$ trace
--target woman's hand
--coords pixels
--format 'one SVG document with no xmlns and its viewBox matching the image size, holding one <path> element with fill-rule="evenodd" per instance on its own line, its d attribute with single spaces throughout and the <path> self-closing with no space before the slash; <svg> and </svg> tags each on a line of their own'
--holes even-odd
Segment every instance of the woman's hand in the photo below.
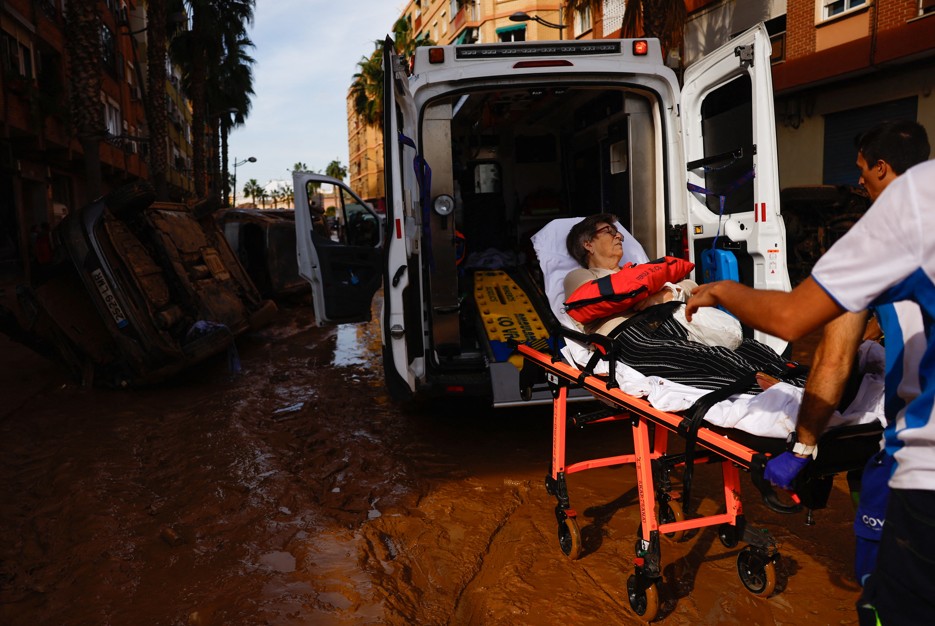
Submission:
<svg viewBox="0 0 935 626">
<path fill-rule="evenodd" d="M 674 295 L 672 291 L 666 288 L 659 291 L 633 306 L 633 310 L 638 311 L 642 311 L 649 307 L 671 301 L 674 299 Z"/>
</svg>

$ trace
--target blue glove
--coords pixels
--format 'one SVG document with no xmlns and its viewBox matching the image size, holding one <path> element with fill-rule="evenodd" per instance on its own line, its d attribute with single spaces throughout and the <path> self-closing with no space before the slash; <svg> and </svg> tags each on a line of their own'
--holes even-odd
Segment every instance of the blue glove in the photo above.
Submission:
<svg viewBox="0 0 935 626">
<path fill-rule="evenodd" d="M 807 464 L 811 461 L 811 457 L 799 457 L 792 453 L 787 451 L 773 458 L 767 462 L 764 472 L 764 478 L 777 487 L 787 490 L 791 490 L 791 485 L 795 478 Z"/>
</svg>

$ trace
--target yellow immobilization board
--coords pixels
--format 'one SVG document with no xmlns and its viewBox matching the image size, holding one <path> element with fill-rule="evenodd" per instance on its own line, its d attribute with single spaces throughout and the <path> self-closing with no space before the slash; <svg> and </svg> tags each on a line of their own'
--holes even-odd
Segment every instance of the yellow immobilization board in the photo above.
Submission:
<svg viewBox="0 0 935 626">
<path fill-rule="evenodd" d="M 509 361 L 519 369 L 522 365 L 522 357 L 518 355 L 511 355 L 512 351 L 508 344 L 510 340 L 529 345 L 536 349 L 545 351 L 549 349 L 548 332 L 526 293 L 520 287 L 506 272 L 497 270 L 474 272 L 474 296 L 476 305 L 496 362 Z"/>
</svg>

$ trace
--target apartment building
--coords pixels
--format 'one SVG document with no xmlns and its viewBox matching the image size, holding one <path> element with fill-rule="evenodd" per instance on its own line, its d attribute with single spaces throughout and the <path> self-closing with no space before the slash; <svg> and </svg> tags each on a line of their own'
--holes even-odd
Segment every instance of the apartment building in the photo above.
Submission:
<svg viewBox="0 0 935 626">
<path fill-rule="evenodd" d="M 689 64 L 753 25 L 764 21 L 772 37 L 773 82 L 776 101 L 776 125 L 779 153 L 780 182 L 783 187 L 829 184 L 857 184 L 853 138 L 883 118 L 917 119 L 935 138 L 935 0 L 685 0 L 688 16 L 682 49 L 671 52 L 667 62 L 674 66 Z M 402 14 L 412 22 L 414 32 L 440 43 L 485 43 L 505 41 L 620 37 L 625 0 L 596 0 L 583 10 L 569 11 L 561 0 L 409 0 Z M 382 143 L 378 151 L 360 136 L 351 146 L 351 172 L 364 170 L 371 185 L 382 184 Z M 562 27 L 561 31 L 534 20 L 514 22 L 509 17 L 518 11 Z M 382 191 L 373 186 L 366 197 L 382 196 Z M 355 125 L 353 109 L 349 107 L 349 129 Z"/>
<path fill-rule="evenodd" d="M 935 0 L 733 0 L 688 3 L 692 10 L 686 32 L 683 60 L 690 62 L 729 38 L 760 21 L 765 21 L 773 39 L 773 75 L 781 185 L 785 187 L 826 184 L 857 184 L 853 137 L 881 120 L 898 118 L 918 120 L 935 138 L 935 98 L 931 97 L 935 81 Z"/>
<path fill-rule="evenodd" d="M 65 50 L 65 0 L 4 0 L 0 5 L 0 121 L 0 277 L 28 277 L 33 235 L 44 223 L 53 226 L 69 212 L 77 210 L 86 193 L 84 155 L 75 133 L 69 98 L 69 63 Z M 148 178 L 148 144 L 143 99 L 146 71 L 146 29 L 145 8 L 140 0 L 100 0 L 102 53 L 100 99 L 106 131 L 99 145 L 104 192 L 134 180 Z M 191 110 L 179 87 L 179 73 L 170 67 L 166 104 L 170 121 L 169 174 L 170 193 L 179 200 L 192 191 L 191 170 Z"/>
</svg>

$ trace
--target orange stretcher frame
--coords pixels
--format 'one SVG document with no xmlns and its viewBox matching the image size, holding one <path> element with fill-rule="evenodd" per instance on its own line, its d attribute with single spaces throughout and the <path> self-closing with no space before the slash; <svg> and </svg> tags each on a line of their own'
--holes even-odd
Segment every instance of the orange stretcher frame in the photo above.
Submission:
<svg viewBox="0 0 935 626">
<path fill-rule="evenodd" d="M 631 464 L 635 466 L 639 496 L 641 529 L 634 559 L 634 572 L 627 581 L 628 600 L 634 612 L 648 622 L 656 618 L 659 610 L 658 583 L 661 578 L 660 534 L 679 540 L 687 531 L 718 525 L 718 535 L 723 545 L 732 549 L 742 540 L 748 544 L 738 554 L 738 573 L 744 586 L 755 595 L 765 597 L 773 593 L 776 583 L 776 563 L 780 557 L 776 543 L 766 530 L 746 527 L 740 495 L 740 469 L 750 471 L 761 489 L 772 490 L 761 485 L 762 470 L 769 457 L 702 425 L 695 434 L 695 445 L 709 453 L 708 462 L 721 462 L 725 513 L 685 519 L 678 499 L 668 482 L 668 471 L 685 463 L 678 455 L 667 456 L 668 434 L 683 432 L 685 416 L 656 409 L 643 399 L 629 395 L 609 384 L 607 379 L 585 373 L 548 354 L 526 345 L 517 345 L 516 350 L 529 362 L 545 370 L 553 398 L 553 434 L 551 470 L 545 481 L 548 492 L 557 498 L 556 513 L 559 544 L 565 554 L 574 559 L 581 554 L 581 538 L 576 519 L 577 513 L 570 505 L 565 478 L 570 474 L 611 465 Z M 565 453 L 568 418 L 568 391 L 571 386 L 583 388 L 615 409 L 586 423 L 627 420 L 631 422 L 634 447 L 634 453 L 586 460 L 566 465 Z"/>
</svg>

